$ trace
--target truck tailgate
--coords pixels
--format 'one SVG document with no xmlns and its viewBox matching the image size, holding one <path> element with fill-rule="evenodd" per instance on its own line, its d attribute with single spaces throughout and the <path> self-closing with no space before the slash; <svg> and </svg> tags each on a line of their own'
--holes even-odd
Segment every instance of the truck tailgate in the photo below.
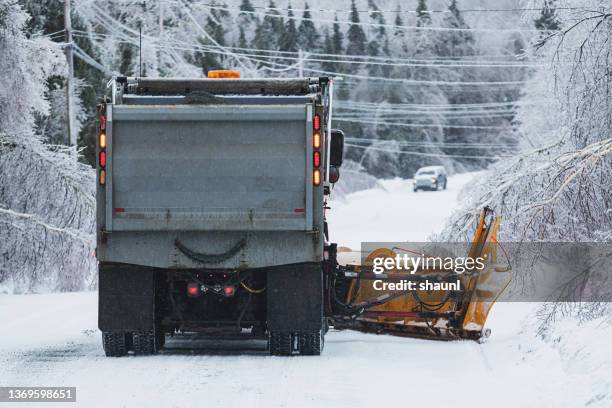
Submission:
<svg viewBox="0 0 612 408">
<path fill-rule="evenodd" d="M 185 231 L 312 230 L 312 162 L 306 158 L 312 156 L 312 104 L 287 105 L 115 105 L 109 113 L 108 140 L 108 180 L 106 188 L 106 230 L 111 231 Z"/>
</svg>

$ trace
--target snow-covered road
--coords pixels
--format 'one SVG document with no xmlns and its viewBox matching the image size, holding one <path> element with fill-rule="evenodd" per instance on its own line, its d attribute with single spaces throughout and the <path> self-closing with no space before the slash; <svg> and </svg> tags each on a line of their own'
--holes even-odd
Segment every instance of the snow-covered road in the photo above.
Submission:
<svg viewBox="0 0 612 408">
<path fill-rule="evenodd" d="M 70 293 L 35 295 L 0 295 L 0 386 L 77 386 L 77 405 L 86 407 L 143 406 L 169 406 L 354 407 L 404 406 L 511 407 L 580 407 L 592 398 L 588 385 L 588 372 L 568 374 L 556 351 L 531 344 L 533 336 L 521 332 L 523 319 L 535 306 L 527 304 L 500 304 L 495 307 L 489 323 L 494 333 L 484 345 L 468 341 L 438 342 L 343 331 L 329 331 L 323 356 L 286 358 L 267 356 L 262 343 L 213 342 L 191 338 L 170 340 L 162 354 L 151 357 L 104 358 L 97 327 L 97 293 Z M 387 191 L 366 191 L 347 196 L 347 203 L 335 203 L 333 228 L 340 243 L 356 246 L 360 240 L 421 240 L 441 226 L 442 220 L 456 205 L 456 193 L 469 177 L 459 176 L 450 179 L 448 192 L 413 194 L 407 181 L 386 182 Z M 397 235 L 388 234 L 388 227 L 397 227 Z"/>
</svg>

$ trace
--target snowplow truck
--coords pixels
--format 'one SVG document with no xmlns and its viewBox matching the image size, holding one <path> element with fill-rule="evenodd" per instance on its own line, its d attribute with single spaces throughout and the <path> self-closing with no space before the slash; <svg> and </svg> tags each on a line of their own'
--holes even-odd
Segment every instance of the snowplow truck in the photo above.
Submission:
<svg viewBox="0 0 612 408">
<path fill-rule="evenodd" d="M 215 337 L 268 339 L 270 355 L 318 355 L 322 351 L 326 326 L 324 315 L 324 260 L 329 247 L 325 217 L 326 202 L 334 182 L 338 181 L 344 135 L 330 126 L 333 81 L 327 78 L 265 79 L 220 78 L 213 79 L 161 79 L 114 77 L 109 83 L 110 92 L 100 107 L 100 122 L 97 147 L 97 257 L 99 261 L 99 324 L 106 356 L 122 356 L 132 351 L 136 354 L 154 354 L 164 346 L 165 336 L 183 332 Z"/>
</svg>

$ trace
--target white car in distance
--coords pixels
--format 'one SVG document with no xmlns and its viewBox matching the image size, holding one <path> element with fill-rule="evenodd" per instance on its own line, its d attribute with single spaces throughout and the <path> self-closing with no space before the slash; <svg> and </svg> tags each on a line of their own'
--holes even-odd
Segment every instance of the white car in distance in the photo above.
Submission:
<svg viewBox="0 0 612 408">
<path fill-rule="evenodd" d="M 447 174 L 445 168 L 442 166 L 428 166 L 418 169 L 414 176 L 413 187 L 413 191 L 416 192 L 419 190 L 444 190 L 447 186 Z"/>
</svg>

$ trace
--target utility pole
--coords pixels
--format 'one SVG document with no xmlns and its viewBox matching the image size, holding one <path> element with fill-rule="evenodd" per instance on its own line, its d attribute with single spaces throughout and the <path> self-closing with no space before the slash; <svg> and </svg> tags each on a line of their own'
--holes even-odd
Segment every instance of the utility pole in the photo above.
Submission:
<svg viewBox="0 0 612 408">
<path fill-rule="evenodd" d="M 77 136 L 72 125 L 72 86 L 74 73 L 73 66 L 73 50 L 71 26 L 71 0 L 64 0 L 64 17 L 66 41 L 67 44 L 66 49 L 66 54 L 68 69 L 68 73 L 66 79 L 66 111 L 67 129 L 69 146 L 77 146 Z"/>
</svg>

